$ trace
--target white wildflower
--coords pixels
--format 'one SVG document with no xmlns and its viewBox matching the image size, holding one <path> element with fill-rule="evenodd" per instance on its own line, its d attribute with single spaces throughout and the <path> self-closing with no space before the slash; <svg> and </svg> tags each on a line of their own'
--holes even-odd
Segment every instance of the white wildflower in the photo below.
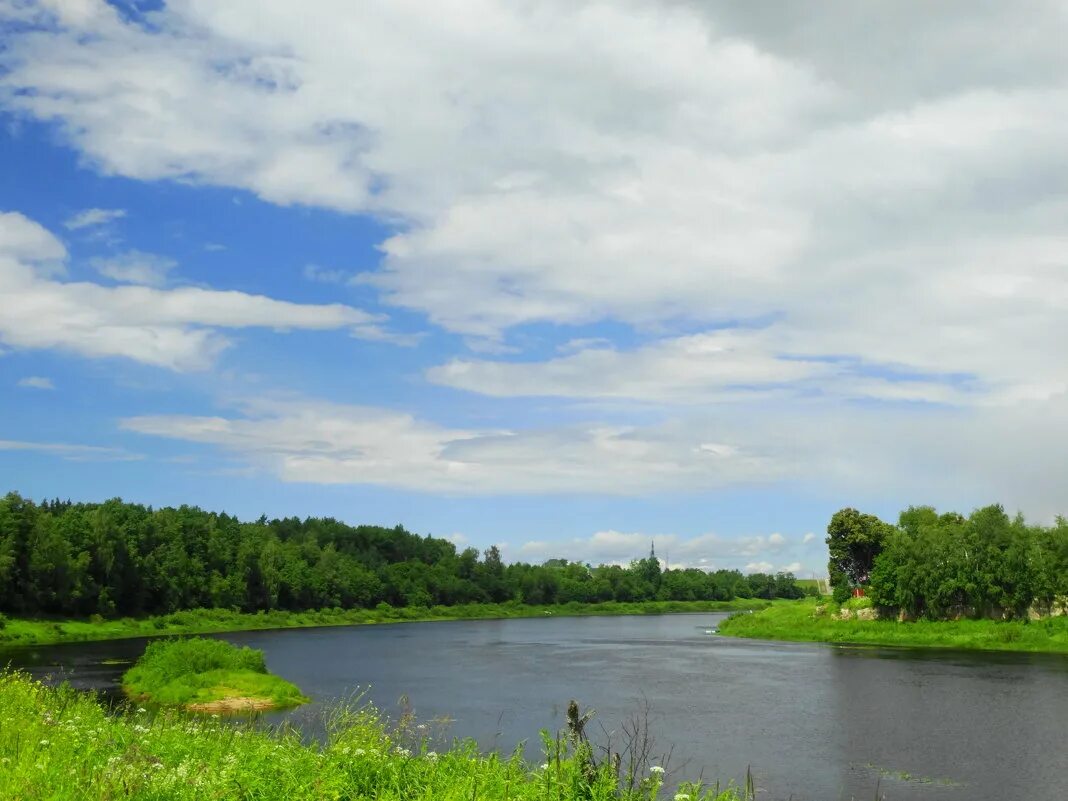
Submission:
<svg viewBox="0 0 1068 801">
<path fill-rule="evenodd" d="M 398 748 L 396 753 L 402 756 L 407 757 L 411 755 L 411 750 L 404 748 Z"/>
<path fill-rule="evenodd" d="M 549 763 L 543 763 L 540 767 L 541 770 L 545 770 L 549 769 Z"/>
<path fill-rule="evenodd" d="M 690 795 L 683 793 L 677 793 L 674 797 L 674 801 L 690 801 Z"/>
<path fill-rule="evenodd" d="M 142 714 L 147 712 L 147 710 L 146 709 L 142 707 L 138 707 L 136 711 L 138 714 Z"/>
<path fill-rule="evenodd" d="M 661 766 L 655 765 L 650 767 L 650 772 L 656 774 L 663 774 L 666 770 Z"/>
<path fill-rule="evenodd" d="M 50 741 L 47 739 L 44 739 L 40 740 L 39 745 L 43 746 L 47 746 L 50 745 Z"/>
<path fill-rule="evenodd" d="M 432 761 L 436 761 L 439 756 L 436 752 L 432 751 L 428 751 L 426 754 L 426 758 Z"/>
</svg>

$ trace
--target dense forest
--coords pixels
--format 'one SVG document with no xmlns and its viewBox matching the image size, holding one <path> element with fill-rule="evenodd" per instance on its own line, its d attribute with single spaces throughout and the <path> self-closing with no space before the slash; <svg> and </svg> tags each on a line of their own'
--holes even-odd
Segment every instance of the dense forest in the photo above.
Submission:
<svg viewBox="0 0 1068 801">
<path fill-rule="evenodd" d="M 114 499 L 101 504 L 48 501 L 37 504 L 13 493 L 0 500 L 0 611 L 25 615 L 40 614 L 134 616 L 197 608 L 228 608 L 242 611 L 369 607 L 384 603 L 394 606 L 422 606 L 508 601 L 529 604 L 580 602 L 666 600 L 729 600 L 735 598 L 795 598 L 803 595 L 791 574 L 743 576 L 739 571 L 664 570 L 653 555 L 624 566 L 592 566 L 556 558 L 541 565 L 505 564 L 496 545 L 481 553 L 470 547 L 459 552 L 451 541 L 407 532 L 403 527 L 351 526 L 330 518 L 292 518 L 243 522 L 232 516 L 189 507 L 155 509 Z"/>
<path fill-rule="evenodd" d="M 908 616 L 937 619 L 963 616 L 1026 617 L 1030 611 L 1045 612 L 1068 599 L 1068 520 L 1060 516 L 1052 527 L 1028 524 L 1021 515 L 1010 518 L 1000 505 L 980 508 L 967 517 L 957 513 L 938 514 L 931 506 L 911 507 L 901 513 L 896 526 L 848 507 L 836 513 L 828 526 L 829 570 L 837 601 L 847 599 L 855 587 L 862 587 L 875 605 L 902 611 Z"/>
</svg>

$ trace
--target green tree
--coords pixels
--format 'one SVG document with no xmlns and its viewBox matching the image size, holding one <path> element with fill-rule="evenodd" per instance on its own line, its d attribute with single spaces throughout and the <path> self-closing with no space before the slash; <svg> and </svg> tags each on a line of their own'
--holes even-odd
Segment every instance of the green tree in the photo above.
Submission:
<svg viewBox="0 0 1068 801">
<path fill-rule="evenodd" d="M 864 514 L 852 508 L 844 508 L 833 515 L 828 526 L 826 542 L 830 554 L 829 567 L 830 578 L 836 600 L 842 601 L 850 596 L 853 587 L 861 586 L 867 582 L 874 566 L 875 560 L 892 528 L 874 515 Z"/>
</svg>

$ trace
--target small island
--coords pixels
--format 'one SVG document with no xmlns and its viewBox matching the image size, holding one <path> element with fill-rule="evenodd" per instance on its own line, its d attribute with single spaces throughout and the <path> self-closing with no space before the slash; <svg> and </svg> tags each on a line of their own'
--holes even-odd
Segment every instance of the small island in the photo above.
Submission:
<svg viewBox="0 0 1068 801">
<path fill-rule="evenodd" d="M 273 709 L 299 705 L 308 701 L 294 684 L 268 673 L 262 651 L 244 647 L 239 648 L 223 641 L 204 638 L 185 638 L 157 641 L 149 644 L 144 653 L 123 677 L 122 686 L 127 696 L 135 700 L 180 707 L 193 712 L 236 712 Z"/>
</svg>

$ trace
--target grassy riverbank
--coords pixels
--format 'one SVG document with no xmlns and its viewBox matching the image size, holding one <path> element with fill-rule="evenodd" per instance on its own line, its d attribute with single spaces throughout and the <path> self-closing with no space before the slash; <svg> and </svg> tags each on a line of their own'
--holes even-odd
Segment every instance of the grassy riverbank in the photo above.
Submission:
<svg viewBox="0 0 1068 801">
<path fill-rule="evenodd" d="M 854 644 L 985 650 L 1068 653 L 1068 617 L 1047 618 L 1034 621 L 1005 621 L 977 620 L 900 622 L 893 620 L 842 620 L 837 617 L 838 607 L 826 601 L 805 600 L 792 604 L 781 604 L 753 613 L 733 616 L 719 625 L 719 633 L 730 636 L 763 639 Z"/>
<path fill-rule="evenodd" d="M 794 601 L 771 602 L 757 599 L 737 599 L 730 601 L 655 601 L 630 603 L 612 602 L 593 604 L 572 603 L 552 606 L 530 606 L 517 603 L 422 607 L 392 607 L 384 604 L 372 609 L 330 609 L 302 612 L 273 611 L 250 614 L 221 609 L 198 609 L 145 618 L 62 620 L 29 619 L 0 617 L 0 645 L 29 645 L 167 635 L 216 633 L 236 631 L 428 621 L 519 618 L 523 617 L 661 614 L 683 612 L 718 612 L 765 608 L 773 604 L 790 604 Z"/>
<path fill-rule="evenodd" d="M 194 638 L 153 641 L 122 680 L 123 691 L 132 699 L 164 705 L 179 706 L 192 711 L 221 712 L 271 709 L 298 705 L 307 701 L 296 686 L 281 678 L 268 673 L 262 652 L 248 647 L 240 648 L 219 640 Z"/>
<path fill-rule="evenodd" d="M 378 801 L 400 801 L 409 799 L 509 801 L 648 801 L 679 797 L 661 792 L 663 776 L 654 765 L 642 765 L 632 791 L 626 778 L 605 767 L 591 769 L 573 750 L 551 740 L 541 754 L 530 754 L 531 765 L 521 756 L 481 755 L 472 743 L 462 742 L 435 753 L 415 725 L 387 728 L 372 710 L 341 710 L 335 715 L 325 744 L 302 744 L 298 731 L 286 730 L 269 733 L 250 726 L 231 725 L 211 718 L 196 718 L 177 711 L 151 715 L 138 711 L 125 715 L 108 715 L 91 696 L 65 688 L 49 688 L 16 673 L 0 673 L 0 798 L 22 801 L 132 799 L 290 799 L 374 798 Z M 698 787 L 684 784 L 678 791 L 692 801 L 740 801 L 741 792 L 702 793 Z"/>
</svg>

